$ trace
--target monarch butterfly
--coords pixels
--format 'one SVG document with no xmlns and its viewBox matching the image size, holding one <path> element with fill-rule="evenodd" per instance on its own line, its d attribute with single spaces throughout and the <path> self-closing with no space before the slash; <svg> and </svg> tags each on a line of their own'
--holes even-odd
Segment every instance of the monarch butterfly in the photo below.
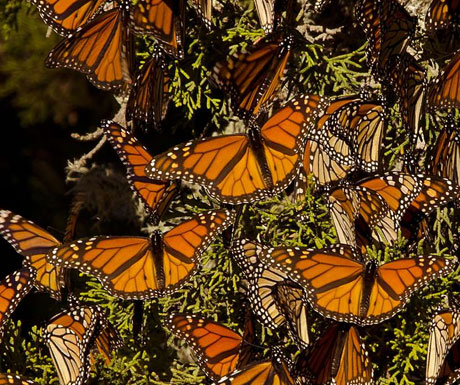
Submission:
<svg viewBox="0 0 460 385">
<path fill-rule="evenodd" d="M 373 173 L 379 169 L 381 156 L 381 143 L 385 127 L 385 118 L 383 107 L 379 104 L 365 101 L 353 96 L 347 96 L 331 102 L 325 112 L 308 135 L 303 158 L 303 167 L 301 171 L 307 175 L 312 174 L 316 182 L 321 185 L 342 179 L 355 170 L 360 170 Z M 300 190 L 304 190 L 303 181 L 301 176 L 297 183 Z"/>
<path fill-rule="evenodd" d="M 40 291 L 46 291 L 54 298 L 59 301 L 61 298 L 61 290 L 64 286 L 64 277 L 61 267 L 46 262 L 46 255 L 55 247 L 60 245 L 59 241 L 49 233 L 32 222 L 22 217 L 7 210 L 0 210 L 0 234 L 14 247 L 17 252 L 25 257 L 23 264 L 26 267 L 31 266 L 36 272 L 36 279 L 33 285 Z"/>
<path fill-rule="evenodd" d="M 233 204 L 249 203 L 272 196 L 286 188 L 295 176 L 297 165 L 300 159 L 302 141 L 307 132 L 324 110 L 324 100 L 316 95 L 295 97 L 275 114 L 260 128 L 252 126 L 247 134 L 224 135 L 190 142 L 176 146 L 168 151 L 155 157 L 146 168 L 146 175 L 151 178 L 172 180 L 180 178 L 188 182 L 201 184 L 211 196 L 221 202 Z"/>
<path fill-rule="evenodd" d="M 257 116 L 267 103 L 273 99 L 279 87 L 284 70 L 289 58 L 293 39 L 291 35 L 281 40 L 276 40 L 258 43 L 250 52 L 243 52 L 236 56 L 228 58 L 226 63 L 219 63 L 214 67 L 213 74 L 213 79 L 218 86 L 229 92 L 231 98 L 234 111 L 237 115 L 244 119 L 248 119 L 252 116 Z"/>
<path fill-rule="evenodd" d="M 401 230 L 403 236 L 409 239 L 417 233 L 419 222 L 424 216 L 428 215 L 436 208 L 449 202 L 460 194 L 459 188 L 453 185 L 450 180 L 434 176 L 415 175 L 399 172 L 390 172 L 383 175 L 362 180 L 354 186 L 339 188 L 332 191 L 329 198 L 329 206 L 337 233 L 340 242 L 362 247 L 370 243 L 372 238 L 380 242 L 391 243 L 397 239 L 398 230 Z M 356 243 L 354 240 L 356 233 Z"/>
<path fill-rule="evenodd" d="M 248 329 L 252 332 L 251 326 L 245 326 L 245 334 L 243 337 L 239 334 L 224 326 L 211 320 L 204 319 L 196 316 L 181 314 L 170 314 L 165 323 L 168 328 L 179 338 L 183 339 L 192 346 L 194 352 L 198 359 L 199 365 L 209 378 L 216 380 L 232 372 L 236 369 L 246 365 L 250 357 L 250 347 L 247 343 L 252 343 L 254 336 L 246 334 Z"/>
<path fill-rule="evenodd" d="M 426 15 L 425 22 L 425 26 L 428 33 L 430 33 L 436 30 L 458 26 L 460 21 L 460 5 L 457 1 L 453 0 L 433 0 L 431 3 Z"/>
<path fill-rule="evenodd" d="M 123 4 L 99 15 L 78 29 L 68 38 L 60 42 L 49 54 L 45 63 L 48 68 L 59 68 L 63 67 L 76 70 L 86 75 L 90 82 L 100 89 L 117 91 L 126 83 L 131 81 L 130 74 L 132 55 L 132 40 L 127 27 L 127 13 L 129 9 L 129 2 L 125 0 Z"/>
<path fill-rule="evenodd" d="M 108 327 L 108 323 L 100 307 L 96 306 L 85 306 L 71 307 L 67 310 L 54 316 L 49 322 L 44 333 L 44 339 L 50 350 L 52 360 L 56 368 L 59 380 L 61 385 L 81 385 L 85 383 L 90 370 L 90 351 L 93 345 Z M 110 347 L 114 349 L 118 348 L 122 342 L 118 340 L 113 340 Z"/>
<path fill-rule="evenodd" d="M 455 185 L 460 185 L 460 138 L 457 130 L 453 122 L 448 122 L 441 133 L 439 135 L 436 142 L 433 155 L 431 159 L 431 165 L 433 174 L 442 176 L 452 180 Z"/>
<path fill-rule="evenodd" d="M 145 148 L 139 143 L 137 139 L 121 126 L 112 121 L 103 121 L 101 125 L 111 144 L 118 154 L 127 169 L 127 178 L 132 189 L 141 200 L 150 213 L 156 220 L 160 219 L 167 208 L 170 202 L 177 193 L 178 187 L 177 183 L 169 181 L 152 180 L 145 175 L 145 166 L 149 164 L 152 158 Z"/>
<path fill-rule="evenodd" d="M 372 366 L 368 359 L 368 354 L 364 345 L 361 341 L 358 330 L 354 326 L 342 324 L 334 324 L 322 335 L 308 352 L 299 355 L 292 371 L 298 375 L 297 380 L 302 383 L 319 384 L 317 385 L 333 383 L 339 385 L 347 385 L 357 384 L 368 385 L 373 384 L 373 373 Z"/>
<path fill-rule="evenodd" d="M 37 383 L 30 380 L 23 379 L 22 377 L 15 375 L 0 373 L 0 385 L 38 385 Z"/>
<path fill-rule="evenodd" d="M 288 278 L 286 274 L 278 270 L 269 267 L 260 262 L 258 254 L 267 249 L 266 246 L 244 239 L 236 240 L 232 248 L 232 256 L 241 269 L 243 276 L 249 281 L 248 295 L 249 301 L 254 311 L 266 326 L 275 329 L 285 323 L 291 335 L 297 344 L 302 347 L 306 347 L 309 343 L 309 339 L 307 313 L 303 298 L 304 297 L 302 288 Z"/>
<path fill-rule="evenodd" d="M 433 318 L 430 329 L 426 367 L 426 383 L 430 385 L 437 384 L 453 384 L 460 376 L 460 347 L 458 341 L 460 334 L 460 314 L 457 309 L 446 311 L 441 311 Z"/>
<path fill-rule="evenodd" d="M 50 262 L 69 268 L 73 268 L 95 275 L 100 281 L 103 287 L 113 295 L 122 298 L 139 300 L 166 295 L 178 290 L 196 271 L 199 264 L 200 256 L 220 232 L 229 226 L 234 220 L 234 212 L 226 210 L 217 210 L 200 214 L 187 221 L 182 223 L 163 235 L 159 231 L 155 231 L 150 238 L 125 236 L 102 236 L 78 240 L 73 243 L 64 244 L 54 249 L 48 257 Z"/>
<path fill-rule="evenodd" d="M 247 385 L 294 385 L 294 381 L 285 362 L 278 358 L 274 357 L 273 359 L 266 360 L 253 363 L 222 378 L 217 384 L 234 385 L 244 384 Z"/>
<path fill-rule="evenodd" d="M 38 9 L 40 15 L 44 22 L 52 28 L 57 33 L 64 36 L 69 36 L 76 30 L 84 25 L 99 13 L 102 9 L 107 0 L 32 0 L 32 2 Z"/>
<path fill-rule="evenodd" d="M 417 63 L 413 56 L 406 53 L 399 55 L 395 55 L 389 58 L 387 66 L 390 80 L 388 81 L 393 87 L 394 91 L 400 100 L 400 109 L 404 125 L 409 132 L 414 136 L 414 141 L 421 131 L 420 122 L 422 114 L 425 110 L 426 76 L 426 70 Z"/>
<path fill-rule="evenodd" d="M 170 78 L 168 77 L 166 64 L 160 52 L 156 51 L 137 74 L 136 79 L 132 86 L 126 109 L 126 120 L 133 121 L 136 125 L 145 126 L 152 126 L 159 131 L 161 121 L 166 114 L 171 96 L 169 90 Z"/>
<path fill-rule="evenodd" d="M 8 320 L 20 302 L 30 290 L 33 286 L 34 281 L 36 274 L 34 270 L 28 267 L 25 267 L 9 275 L 3 280 L 0 283 L 0 343 L 3 339 L 5 322 Z"/>
<path fill-rule="evenodd" d="M 170 0 L 139 0 L 133 7 L 130 23 L 135 32 L 142 34 L 149 34 L 156 38 L 161 47 L 169 54 L 175 57 L 183 57 L 184 27 L 185 15 L 184 17 L 185 5 L 183 0 L 174 1 Z"/>
<path fill-rule="evenodd" d="M 354 323 L 360 326 L 376 324 L 390 318 L 404 307 L 412 293 L 420 287 L 433 279 L 446 275 L 452 271 L 457 259 L 447 260 L 438 256 L 419 256 L 415 258 L 402 258 L 379 266 L 376 260 L 368 260 L 357 250 L 347 245 L 340 244 L 333 247 L 315 250 L 311 249 L 299 248 L 274 247 L 260 254 L 260 260 L 280 270 L 302 286 L 308 300 L 315 310 L 325 317 L 333 319 L 337 321 Z"/>
<path fill-rule="evenodd" d="M 460 88 L 458 84 L 458 80 L 460 75 L 459 68 L 460 70 L 460 50 L 455 55 L 443 69 L 430 89 L 428 95 L 428 104 L 432 110 L 455 108 L 460 108 Z"/>
<path fill-rule="evenodd" d="M 360 0 L 356 3 L 355 10 L 355 16 L 365 33 L 368 41 L 367 52 L 367 61 L 375 77 L 380 81 L 385 80 L 387 62 L 390 57 L 405 52 L 414 33 L 417 21 L 415 17 L 410 16 L 408 12 L 395 0 Z"/>
</svg>

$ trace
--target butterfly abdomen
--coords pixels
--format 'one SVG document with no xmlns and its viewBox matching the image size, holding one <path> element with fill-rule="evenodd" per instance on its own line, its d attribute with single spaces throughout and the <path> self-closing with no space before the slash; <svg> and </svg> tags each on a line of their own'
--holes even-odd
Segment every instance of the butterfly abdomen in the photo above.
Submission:
<svg viewBox="0 0 460 385">
<path fill-rule="evenodd" d="M 163 237 L 160 231 L 154 231 L 151 236 L 151 240 L 152 254 L 154 262 L 154 270 L 156 273 L 157 284 L 159 289 L 164 289 L 166 285 L 165 280 L 165 276 L 163 258 L 164 251 L 163 242 Z"/>
<path fill-rule="evenodd" d="M 254 153 L 262 172 L 263 179 L 265 183 L 268 188 L 273 188 L 273 178 L 264 152 L 263 143 L 262 144 L 263 139 L 260 134 L 260 128 L 252 126 L 249 130 L 248 134 L 249 142 L 249 146 Z"/>
<path fill-rule="evenodd" d="M 363 270 L 363 289 L 362 300 L 360 306 L 360 317 L 365 318 L 367 314 L 370 304 L 370 299 L 372 288 L 374 284 L 377 277 L 377 273 L 378 265 L 377 261 L 373 260 L 369 260 L 366 264 Z"/>
</svg>

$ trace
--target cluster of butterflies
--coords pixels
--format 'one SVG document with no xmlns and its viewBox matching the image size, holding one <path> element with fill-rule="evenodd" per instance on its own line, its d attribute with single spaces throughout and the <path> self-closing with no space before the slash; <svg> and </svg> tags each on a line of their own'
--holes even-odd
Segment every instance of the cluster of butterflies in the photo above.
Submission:
<svg viewBox="0 0 460 385">
<path fill-rule="evenodd" d="M 129 131 L 114 121 L 102 121 L 104 132 L 127 169 L 127 180 L 155 224 L 160 220 L 181 187 L 181 181 L 201 185 L 209 196 L 226 207 L 196 214 L 165 233 L 156 230 L 149 236 L 103 236 L 73 240 L 74 221 L 62 242 L 41 227 L 7 210 L 0 210 L 0 233 L 24 258 L 24 267 L 0 282 L 0 340 L 6 320 L 32 287 L 47 292 L 58 301 L 62 300 L 69 268 L 94 275 L 111 295 L 128 300 L 143 300 L 169 295 L 183 287 L 200 268 L 201 256 L 222 232 L 230 234 L 230 253 L 246 284 L 248 310 L 242 335 L 219 323 L 196 315 L 171 313 L 165 321 L 167 328 L 190 345 L 208 379 L 221 384 L 373 384 L 373 371 L 359 328 L 384 322 L 405 307 L 411 295 L 426 284 L 453 271 L 458 260 L 432 255 L 408 256 L 381 264 L 367 255 L 368 246 L 392 245 L 400 235 L 411 242 L 427 235 L 428 217 L 435 209 L 459 199 L 460 148 L 454 122 L 440 134 L 425 175 L 406 170 L 384 172 L 382 149 L 387 119 L 385 104 L 357 96 L 344 96 L 333 99 L 315 95 L 297 96 L 263 121 L 271 101 L 275 98 L 293 43 L 293 35 L 271 37 L 225 63 L 215 64 L 214 81 L 231 95 L 234 113 L 247 121 L 247 133 L 208 137 L 181 144 L 153 157 Z M 52 67 L 69 67 L 85 73 L 91 82 L 102 89 L 117 91 L 128 87 L 127 120 L 157 126 L 167 107 L 169 78 L 163 52 L 179 58 L 184 54 L 184 3 L 154 0 L 111 2 L 104 0 L 33 0 L 45 22 L 65 38 L 50 54 L 46 63 Z M 358 0 L 354 13 L 368 40 L 367 60 L 373 76 L 398 98 L 403 124 L 414 143 L 422 130 L 421 119 L 428 105 L 431 111 L 460 108 L 458 81 L 460 52 L 453 57 L 430 88 L 427 84 L 425 70 L 408 51 L 417 21 L 395 0 Z M 234 239 L 241 206 L 279 195 L 295 182 L 293 198 L 301 203 L 312 180 L 324 189 L 339 243 L 322 249 L 265 245 L 247 238 Z M 82 385 L 87 381 L 96 351 L 109 362 L 113 351 L 121 345 L 121 338 L 100 307 L 69 300 L 69 307 L 50 320 L 43 334 L 62 385 Z M 426 383 L 452 383 L 460 374 L 460 308 L 454 305 L 434 316 L 429 342 L 426 373 Z M 261 361 L 253 360 L 255 337 L 253 316 L 272 330 L 284 328 L 300 352 L 293 362 L 279 347 L 273 347 L 271 358 Z M 428 32 L 453 26 L 459 19 L 457 2 L 434 0 L 425 19 Z M 159 46 L 131 83 L 132 32 L 153 36 Z M 269 0 L 255 0 L 262 26 L 270 35 L 277 24 L 279 5 Z M 313 310 L 332 323 L 314 343 L 310 340 L 309 315 Z M 195 4 L 207 27 L 211 27 L 211 1 Z M 0 374 L 0 384 L 34 384 L 17 376 Z M 284 5 L 288 12 L 293 4 Z"/>
</svg>

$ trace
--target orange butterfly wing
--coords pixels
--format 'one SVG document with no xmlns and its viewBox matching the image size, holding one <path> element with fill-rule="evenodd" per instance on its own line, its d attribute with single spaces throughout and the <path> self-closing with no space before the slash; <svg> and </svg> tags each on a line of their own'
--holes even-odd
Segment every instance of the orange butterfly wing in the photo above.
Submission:
<svg viewBox="0 0 460 385">
<path fill-rule="evenodd" d="M 140 144 L 136 138 L 121 126 L 114 122 L 110 121 L 103 121 L 102 126 L 107 135 L 112 147 L 114 148 L 127 169 L 127 177 L 131 187 L 141 200 L 149 211 L 151 215 L 161 218 L 168 205 L 177 192 L 178 186 L 175 182 L 167 181 L 153 180 L 147 177 L 145 171 L 145 167 L 151 162 L 152 158 L 145 148 Z"/>
<path fill-rule="evenodd" d="M 177 226 L 165 234 L 161 242 L 154 233 L 154 239 L 159 243 L 155 246 L 149 238 L 139 237 L 98 237 L 80 240 L 70 244 L 65 244 L 53 251 L 49 258 L 53 262 L 71 268 L 95 275 L 112 295 L 128 299 L 144 299 L 166 295 L 179 289 L 194 273 L 199 264 L 199 257 L 220 232 L 230 225 L 234 219 L 234 213 L 226 210 L 215 210 L 195 217 Z"/>
<path fill-rule="evenodd" d="M 119 90 L 126 82 L 130 82 L 131 41 L 125 23 L 124 8 L 117 7 L 98 16 L 79 29 L 70 37 L 60 42 L 49 54 L 45 64 L 50 68 L 59 68 L 63 67 L 73 69 L 86 74 L 87 78 L 97 87 L 106 90 Z"/>
<path fill-rule="evenodd" d="M 437 30 L 451 27 L 459 25 L 460 19 L 460 3 L 456 0 L 433 0 L 431 3 L 426 15 L 425 21 L 425 25 L 428 33 L 431 33 Z"/>
<path fill-rule="evenodd" d="M 434 279 L 447 274 L 451 271 L 456 260 L 450 261 L 441 257 L 431 256 L 422 256 L 390 262 L 378 267 L 375 261 L 363 262 L 356 260 L 362 256 L 346 245 L 339 245 L 334 248 L 314 250 L 297 248 L 293 249 L 279 247 L 270 249 L 261 259 L 284 272 L 293 280 L 297 282 L 304 288 L 307 298 L 313 307 L 324 316 L 343 322 L 352 322 L 361 326 L 379 323 L 391 317 L 404 307 L 410 295 L 421 286 Z"/>
<path fill-rule="evenodd" d="M 416 290 L 431 280 L 444 276 L 450 273 L 457 261 L 455 260 L 447 260 L 441 257 L 435 256 L 419 256 L 415 258 L 403 258 L 385 264 L 377 268 L 377 276 L 371 290 L 369 301 L 369 305 L 366 315 L 370 323 L 375 323 L 392 316 L 402 309 L 411 294 Z"/>
<path fill-rule="evenodd" d="M 373 383 L 373 373 L 372 366 L 368 359 L 368 355 L 366 350 L 360 339 L 358 331 L 355 327 L 337 324 L 329 327 L 306 357 L 300 355 L 297 365 L 306 367 L 307 371 L 311 373 L 311 377 L 308 373 L 301 373 L 312 378 L 311 384 L 318 384 L 334 383 L 338 385 L 357 384 L 369 385 Z"/>
<path fill-rule="evenodd" d="M 139 0 L 133 7 L 131 14 L 131 24 L 135 31 L 141 34 L 151 34 L 159 41 L 162 47 L 167 53 L 180 58 L 183 54 L 182 49 L 182 45 L 184 41 L 184 5 L 183 1 L 169 0 Z"/>
<path fill-rule="evenodd" d="M 54 31 L 59 34 L 65 36 L 69 36 L 76 30 L 92 19 L 96 15 L 98 14 L 104 4 L 108 0 L 32 0 L 32 3 L 37 6 L 40 15 L 45 23 L 53 28 Z"/>
<path fill-rule="evenodd" d="M 442 311 L 435 315 L 430 326 L 430 333 L 428 345 L 428 351 L 426 365 L 426 384 L 433 385 L 436 383 L 449 384 L 453 383 L 458 377 L 460 373 L 458 365 L 460 356 L 459 353 L 460 352 L 458 340 L 460 336 L 460 313 L 455 309 L 448 311 Z"/>
<path fill-rule="evenodd" d="M 152 125 L 155 129 L 159 130 L 161 121 L 166 114 L 169 101 L 171 97 L 169 90 L 170 79 L 166 71 L 167 69 L 166 63 L 159 52 L 155 52 L 138 73 L 135 81 L 132 86 L 126 109 L 126 119 L 142 127 L 148 127 Z"/>
<path fill-rule="evenodd" d="M 316 96 L 302 96 L 292 100 L 268 120 L 260 130 L 260 137 L 252 139 L 262 145 L 265 164 L 261 164 L 259 155 L 251 146 L 250 138 L 245 134 L 227 135 L 204 139 L 179 145 L 168 151 L 153 158 L 152 162 L 146 167 L 146 173 L 150 178 L 165 179 L 175 179 L 180 178 L 186 181 L 203 185 L 212 197 L 222 202 L 233 204 L 248 203 L 269 197 L 285 189 L 294 178 L 300 151 L 300 145 L 307 131 L 322 112 L 323 104 L 323 99 Z"/>
<path fill-rule="evenodd" d="M 189 315 L 179 314 L 171 314 L 167 320 L 166 324 L 176 336 L 184 340 L 192 346 L 193 350 L 197 356 L 200 366 L 205 372 L 207 376 L 217 380 L 235 370 L 240 359 L 240 352 L 242 347 L 243 341 L 242 337 L 228 328 L 212 321 Z"/>
<path fill-rule="evenodd" d="M 257 116 L 264 105 L 273 99 L 279 87 L 282 76 L 289 57 L 292 42 L 290 37 L 280 42 L 270 42 L 259 45 L 249 53 L 242 53 L 235 57 L 229 58 L 226 63 L 218 63 L 214 69 L 214 81 L 221 87 L 230 93 L 235 111 L 238 115 L 245 119 L 253 115 Z"/>
<path fill-rule="evenodd" d="M 217 384 L 234 385 L 294 385 L 294 381 L 285 363 L 283 362 L 278 363 L 271 360 L 256 362 L 251 364 L 240 370 L 238 370 L 229 375 L 222 378 Z"/>
<path fill-rule="evenodd" d="M 431 162 L 432 172 L 437 175 L 448 178 L 456 185 L 460 185 L 460 137 L 455 127 L 453 126 L 445 128 L 439 135 L 435 147 L 433 156 Z"/>
<path fill-rule="evenodd" d="M 439 76 L 437 77 L 436 81 L 429 91 L 428 96 L 428 104 L 433 110 L 455 108 L 460 108 L 460 89 L 459 85 L 460 73 L 460 50 L 455 55 L 443 69 Z"/>
<path fill-rule="evenodd" d="M 25 266 L 30 266 L 36 270 L 36 281 L 34 284 L 38 290 L 49 292 L 52 297 L 58 300 L 61 298 L 61 290 L 64 286 L 64 276 L 61 268 L 47 262 L 46 255 L 55 247 L 60 245 L 60 242 L 49 233 L 32 222 L 7 210 L 0 210 L 0 234 L 14 247 L 17 252 L 25 257 L 23 264 Z"/>
<path fill-rule="evenodd" d="M 9 275 L 3 280 L 0 283 L 0 343 L 3 339 L 5 322 L 8 320 L 20 302 L 33 286 L 36 272 L 30 268 L 23 268 Z"/>
</svg>

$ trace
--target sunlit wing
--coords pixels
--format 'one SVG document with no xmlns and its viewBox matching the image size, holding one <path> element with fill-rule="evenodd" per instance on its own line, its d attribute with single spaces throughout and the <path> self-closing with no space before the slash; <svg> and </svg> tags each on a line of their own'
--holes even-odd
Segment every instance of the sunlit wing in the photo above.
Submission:
<svg viewBox="0 0 460 385">
<path fill-rule="evenodd" d="M 130 73 L 131 69 L 131 43 L 130 36 L 126 27 L 126 17 L 124 8 L 120 6 L 99 15 L 79 29 L 70 37 L 60 42 L 49 54 L 45 63 L 48 68 L 70 68 L 85 74 L 90 81 L 97 87 L 106 90 L 118 90 L 126 83 L 131 83 Z"/>
<path fill-rule="evenodd" d="M 99 279 L 105 289 L 113 295 L 128 299 L 142 299 L 163 296 L 179 289 L 196 272 L 201 254 L 220 233 L 231 224 L 234 219 L 234 213 L 226 210 L 218 210 L 198 215 L 190 220 L 182 223 L 166 233 L 163 238 L 160 233 L 154 233 L 151 239 L 143 237 L 116 237 L 104 236 L 78 240 L 72 243 L 62 245 L 53 251 L 49 258 L 53 262 L 69 268 L 74 268 L 93 275 Z"/>
<path fill-rule="evenodd" d="M 36 280 L 34 285 L 38 290 L 49 292 L 52 297 L 58 300 L 61 298 L 61 290 L 64 286 L 64 279 L 62 269 L 58 266 L 51 264 L 46 261 L 46 256 L 52 249 L 61 243 L 48 232 L 43 229 L 32 222 L 22 217 L 7 210 L 0 210 L 0 233 L 15 249 L 20 254 L 25 257 L 23 264 L 25 266 L 30 266 L 36 270 Z"/>
</svg>

